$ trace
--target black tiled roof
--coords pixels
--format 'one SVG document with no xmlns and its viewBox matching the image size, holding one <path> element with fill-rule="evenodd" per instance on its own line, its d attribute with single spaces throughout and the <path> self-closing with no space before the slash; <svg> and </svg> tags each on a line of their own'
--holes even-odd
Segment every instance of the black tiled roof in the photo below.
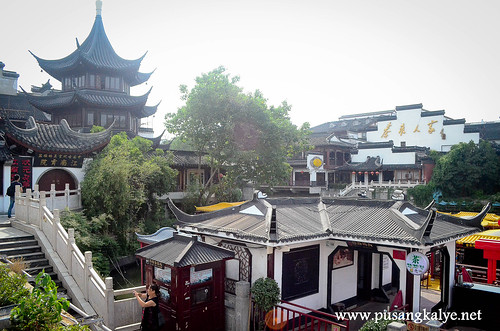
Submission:
<svg viewBox="0 0 500 331">
<path fill-rule="evenodd" d="M 173 160 L 173 166 L 192 167 L 197 167 L 198 165 L 198 157 L 195 152 L 188 151 L 184 151 L 170 150 L 170 151 L 173 155 L 174 159 Z M 204 166 L 208 166 L 208 162 L 206 157 L 202 157 L 201 160 L 201 165 Z"/>
<path fill-rule="evenodd" d="M 411 247 L 441 244 L 480 231 L 480 223 L 487 210 L 486 208 L 475 220 L 466 220 L 417 208 L 407 202 L 395 201 L 381 201 L 365 199 L 340 199 L 330 200 L 290 198 L 286 199 L 255 199 L 239 206 L 199 215 L 188 215 L 182 212 L 169 200 L 169 206 L 177 218 L 179 227 L 185 231 L 263 243 L 283 243 L 321 238 L 375 242 L 396 243 Z M 276 209 L 274 221 L 276 225 L 276 234 L 271 233 L 272 213 L 274 205 Z M 430 230 L 430 235 L 425 234 Z"/>
<path fill-rule="evenodd" d="M 500 140 L 500 122 L 495 122 L 475 123 L 465 124 L 464 133 L 476 132 L 480 132 L 480 138 L 488 141 L 493 140 Z"/>
<path fill-rule="evenodd" d="M 359 143 L 357 147 L 359 149 L 364 149 L 383 148 L 392 148 L 394 144 L 392 140 L 385 142 L 369 142 Z"/>
<path fill-rule="evenodd" d="M 150 116 L 156 112 L 156 106 L 150 107 L 145 106 L 151 90 L 141 96 L 131 96 L 124 93 L 101 90 L 81 89 L 83 90 L 76 90 L 63 92 L 59 92 L 44 96 L 27 95 L 28 101 L 35 107 L 41 110 L 49 113 L 53 113 L 71 106 L 76 103 L 84 104 L 93 107 L 119 109 L 132 111 L 136 113 L 139 118 Z"/>
<path fill-rule="evenodd" d="M 423 106 L 423 104 L 421 103 L 417 104 L 412 104 L 408 105 L 398 106 L 395 107 L 396 111 L 406 110 L 415 109 L 421 109 Z"/>
<path fill-rule="evenodd" d="M 330 122 L 325 123 L 311 128 L 311 132 L 314 134 L 317 133 L 325 133 L 329 134 L 339 132 L 348 132 L 346 131 L 355 132 L 362 132 L 368 130 L 378 122 L 378 117 L 369 117 L 367 118 L 362 118 L 348 119 Z"/>
<path fill-rule="evenodd" d="M 0 94 L 0 109 L 5 111 L 3 115 L 13 120 L 22 120 L 26 121 L 30 115 L 34 117 L 36 121 L 43 122 L 50 122 L 49 115 L 32 106 L 29 102 L 25 94 L 10 95 L 6 95 Z"/>
<path fill-rule="evenodd" d="M 136 251 L 136 256 L 160 262 L 172 267 L 181 267 L 197 265 L 230 259 L 234 257 L 234 252 L 224 248 L 208 244 L 197 240 L 196 237 L 191 238 L 173 233 L 173 237 L 157 243 L 147 246 Z"/>
<path fill-rule="evenodd" d="M 336 170 L 341 171 L 357 171 L 355 172 L 362 171 L 362 172 L 369 171 L 376 171 L 381 170 L 383 166 L 381 162 L 379 157 L 368 157 L 366 161 L 361 163 L 352 163 L 343 165 L 337 168 Z"/>
<path fill-rule="evenodd" d="M 448 119 L 443 121 L 443 125 L 452 125 L 461 124 L 465 124 L 466 120 L 464 119 Z"/>
<path fill-rule="evenodd" d="M 26 122 L 26 130 L 16 126 L 8 119 L 5 127 L 7 137 L 17 143 L 36 152 L 55 152 L 69 154 L 85 154 L 100 150 L 108 144 L 111 137 L 111 132 L 113 125 L 104 131 L 97 133 L 80 133 L 72 130 L 64 119 L 60 125 L 36 123 L 32 116 Z"/>
<path fill-rule="evenodd" d="M 0 162 L 4 162 L 8 160 L 12 160 L 13 158 L 12 154 L 9 148 L 4 144 L 0 146 Z"/>
<path fill-rule="evenodd" d="M 381 170 L 384 171 L 401 170 L 420 169 L 422 168 L 421 164 L 417 164 L 416 163 L 412 164 L 386 164 L 382 165 Z"/>
<path fill-rule="evenodd" d="M 90 33 L 84 42 L 80 45 L 77 44 L 77 49 L 69 55 L 63 58 L 56 60 L 49 60 L 43 59 L 30 52 L 36 59 L 43 70 L 53 77 L 60 81 L 66 76 L 76 75 L 83 71 L 88 71 L 90 67 L 96 72 L 106 72 L 113 75 L 122 76 L 131 87 L 147 81 L 152 73 L 138 73 L 141 62 L 146 54 L 135 60 L 126 60 L 117 55 L 112 46 L 105 32 L 101 15 L 97 15 Z"/>
<path fill-rule="evenodd" d="M 444 115 L 445 113 L 445 111 L 443 110 L 440 110 L 436 111 L 422 111 L 421 116 L 422 117 L 426 117 L 437 116 Z"/>
</svg>

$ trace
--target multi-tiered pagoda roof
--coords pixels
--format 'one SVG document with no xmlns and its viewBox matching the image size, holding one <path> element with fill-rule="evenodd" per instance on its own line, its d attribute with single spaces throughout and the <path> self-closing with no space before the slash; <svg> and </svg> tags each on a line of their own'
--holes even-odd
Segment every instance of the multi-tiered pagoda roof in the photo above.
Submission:
<svg viewBox="0 0 500 331">
<path fill-rule="evenodd" d="M 36 59 L 43 70 L 62 83 L 61 91 L 52 91 L 41 95 L 31 94 L 27 95 L 29 103 L 36 108 L 52 115 L 52 123 L 58 124 L 64 119 L 76 130 L 88 131 L 92 126 L 97 125 L 107 128 L 115 121 L 114 131 L 125 131 L 130 135 L 136 135 L 141 124 L 140 119 L 154 115 L 158 105 L 152 106 L 146 106 L 151 89 L 143 95 L 137 96 L 130 95 L 130 88 L 146 82 L 152 74 L 139 72 L 139 67 L 146 54 L 135 60 L 124 59 L 115 52 L 106 34 L 101 14 L 102 1 L 97 0 L 97 12 L 93 26 L 89 34 L 83 43 L 76 42 L 76 50 L 67 56 L 59 59 L 53 60 L 44 59 L 30 52 Z"/>
<path fill-rule="evenodd" d="M 131 86 L 135 86 L 143 83 L 147 81 L 152 73 L 144 73 L 138 72 L 141 63 L 146 54 L 135 60 L 130 60 L 124 59 L 116 54 L 106 34 L 100 13 L 97 14 L 91 31 L 85 41 L 80 45 L 77 39 L 77 49 L 69 55 L 63 58 L 55 60 L 51 60 L 43 59 L 30 52 L 37 60 L 41 68 L 53 77 L 62 82 L 63 78 L 90 71 L 104 72 L 111 75 L 123 76 L 126 82 Z"/>
</svg>

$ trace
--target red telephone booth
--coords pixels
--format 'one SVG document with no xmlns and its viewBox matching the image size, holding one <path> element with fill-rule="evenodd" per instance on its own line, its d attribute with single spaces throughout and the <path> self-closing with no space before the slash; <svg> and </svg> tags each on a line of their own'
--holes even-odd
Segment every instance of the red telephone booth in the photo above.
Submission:
<svg viewBox="0 0 500 331">
<path fill-rule="evenodd" d="M 234 258 L 234 252 L 226 249 L 198 241 L 196 236 L 185 235 L 174 233 L 172 238 L 136 250 L 136 256 L 145 262 L 146 270 L 146 285 L 154 282 L 159 285 L 161 294 L 159 302 L 160 309 L 164 316 L 166 323 L 163 330 L 204 330 L 223 331 L 225 327 L 224 294 L 225 272 L 225 261 Z"/>
</svg>

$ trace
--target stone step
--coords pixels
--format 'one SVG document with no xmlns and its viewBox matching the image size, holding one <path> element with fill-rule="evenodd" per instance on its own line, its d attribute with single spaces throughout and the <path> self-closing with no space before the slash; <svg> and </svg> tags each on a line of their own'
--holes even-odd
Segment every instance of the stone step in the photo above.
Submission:
<svg viewBox="0 0 500 331">
<path fill-rule="evenodd" d="M 10 248 L 0 249 L 0 255 L 15 256 L 17 256 L 23 254 L 30 253 L 41 252 L 41 247 L 37 245 L 38 246 L 34 246 L 16 247 Z"/>
<path fill-rule="evenodd" d="M 46 260 L 45 264 L 38 266 L 33 266 L 30 264 L 29 268 L 25 269 L 26 272 L 32 276 L 36 276 L 37 275 L 43 270 L 47 273 L 53 272 L 53 267 L 49 265 L 48 261 Z"/>
<path fill-rule="evenodd" d="M 30 240 L 34 240 L 34 236 L 32 235 L 26 235 L 22 236 L 12 237 L 0 238 L 0 243 L 8 242 L 21 241 Z"/>
<path fill-rule="evenodd" d="M 18 240 L 14 241 L 0 242 L 0 250 L 7 248 L 21 247 L 32 246 L 37 246 L 38 244 L 38 242 L 34 239 L 30 239 L 32 240 Z"/>
<path fill-rule="evenodd" d="M 24 259 L 24 261 L 27 265 L 27 268 L 32 268 L 44 266 L 50 265 L 47 259 L 46 259 L 43 254 L 40 258 L 32 259 L 30 260 Z"/>
<path fill-rule="evenodd" d="M 8 255 L 7 256 L 8 259 L 18 258 L 22 258 L 25 261 L 31 264 L 32 262 L 37 263 L 34 261 L 38 260 L 42 260 L 46 261 L 44 252 L 39 251 L 41 252 L 35 252 L 22 254 Z"/>
</svg>

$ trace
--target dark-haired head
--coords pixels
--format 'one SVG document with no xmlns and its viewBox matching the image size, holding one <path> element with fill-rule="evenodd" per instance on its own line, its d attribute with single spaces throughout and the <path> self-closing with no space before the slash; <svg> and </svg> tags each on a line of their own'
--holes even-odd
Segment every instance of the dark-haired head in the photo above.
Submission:
<svg viewBox="0 0 500 331">
<path fill-rule="evenodd" d="M 20 175 L 19 174 L 15 174 L 13 178 L 14 178 L 14 181 L 19 181 L 20 179 Z"/>
<path fill-rule="evenodd" d="M 156 296 L 159 297 L 161 296 L 161 291 L 160 293 L 159 286 L 156 284 L 154 283 L 150 285 L 150 290 L 154 291 Z"/>
</svg>

